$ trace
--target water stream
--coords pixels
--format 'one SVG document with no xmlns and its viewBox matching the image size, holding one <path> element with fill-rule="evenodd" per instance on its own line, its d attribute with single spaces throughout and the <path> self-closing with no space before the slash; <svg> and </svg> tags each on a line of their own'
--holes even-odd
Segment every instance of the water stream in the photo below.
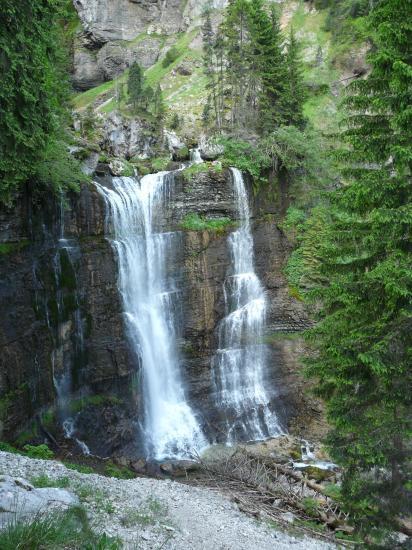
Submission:
<svg viewBox="0 0 412 550">
<path fill-rule="evenodd" d="M 161 172 L 140 178 L 121 177 L 113 179 L 113 190 L 97 185 L 106 201 L 112 233 L 112 244 L 117 254 L 119 271 L 118 286 L 122 297 L 127 328 L 130 342 L 140 364 L 143 384 L 142 393 L 144 405 L 143 437 L 146 447 L 147 456 L 156 459 L 187 457 L 190 452 L 199 451 L 207 444 L 199 423 L 186 398 L 181 372 L 181 363 L 176 347 L 178 335 L 181 298 L 178 282 L 172 268 L 179 245 L 180 233 L 162 232 L 161 222 L 166 210 L 174 180 L 174 172 Z"/>
<path fill-rule="evenodd" d="M 268 349 L 263 341 L 267 304 L 265 291 L 254 269 L 254 246 L 250 223 L 249 199 L 242 174 L 239 170 L 231 168 L 240 228 L 229 235 L 228 242 L 231 255 L 231 269 L 225 281 L 224 288 L 226 315 L 218 327 L 218 349 L 212 363 L 212 369 L 214 378 L 216 407 L 224 414 L 226 425 L 226 444 L 233 444 L 239 441 L 261 440 L 280 434 L 282 430 L 276 414 L 269 408 L 270 398 L 267 388 Z"/>
</svg>

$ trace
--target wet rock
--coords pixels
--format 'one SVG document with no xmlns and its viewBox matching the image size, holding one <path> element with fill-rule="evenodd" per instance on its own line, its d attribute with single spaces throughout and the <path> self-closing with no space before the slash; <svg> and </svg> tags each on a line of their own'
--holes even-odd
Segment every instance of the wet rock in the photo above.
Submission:
<svg viewBox="0 0 412 550">
<path fill-rule="evenodd" d="M 171 476 L 172 477 L 186 477 L 189 471 L 190 473 L 199 469 L 199 464 L 195 462 L 186 460 L 181 460 L 177 461 L 169 462 L 160 464 L 160 469 L 163 473 Z"/>
</svg>

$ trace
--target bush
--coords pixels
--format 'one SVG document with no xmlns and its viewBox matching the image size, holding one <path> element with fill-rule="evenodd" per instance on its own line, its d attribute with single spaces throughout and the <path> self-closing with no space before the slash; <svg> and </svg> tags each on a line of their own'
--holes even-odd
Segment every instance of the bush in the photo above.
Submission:
<svg viewBox="0 0 412 550">
<path fill-rule="evenodd" d="M 164 59 L 163 58 L 162 66 L 165 68 L 169 66 L 178 58 L 180 54 L 179 50 L 175 47 L 172 47 L 172 48 L 168 50 Z"/>
<path fill-rule="evenodd" d="M 8 443 L 6 442 L 0 442 L 0 451 L 6 452 L 14 454 L 22 454 L 21 451 L 20 451 Z"/>
<path fill-rule="evenodd" d="M 23 449 L 28 457 L 32 458 L 49 460 L 54 458 L 54 453 L 46 444 L 42 444 L 37 446 L 29 445 L 24 445 Z"/>
<path fill-rule="evenodd" d="M 110 461 L 106 464 L 105 471 L 105 475 L 109 477 L 113 477 L 119 479 L 133 479 L 135 476 L 133 472 L 129 468 L 125 467 L 121 467 L 117 465 Z"/>
</svg>

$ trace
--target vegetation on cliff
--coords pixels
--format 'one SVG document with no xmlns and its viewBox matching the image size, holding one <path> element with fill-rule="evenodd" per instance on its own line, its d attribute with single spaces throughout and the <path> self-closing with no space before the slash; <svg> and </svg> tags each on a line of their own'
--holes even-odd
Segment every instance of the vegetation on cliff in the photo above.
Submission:
<svg viewBox="0 0 412 550">
<path fill-rule="evenodd" d="M 68 113 L 68 84 L 67 61 L 62 35 L 62 16 L 67 15 L 67 3 L 51 0 L 41 2 L 28 0 L 18 5 L 12 0 L 4 0 L 0 16 L 0 63 L 2 78 L 0 89 L 0 200 L 9 201 L 20 184 L 30 180 L 35 184 L 54 188 L 75 187 L 82 178 L 77 164 L 68 153 L 65 129 Z"/>
</svg>

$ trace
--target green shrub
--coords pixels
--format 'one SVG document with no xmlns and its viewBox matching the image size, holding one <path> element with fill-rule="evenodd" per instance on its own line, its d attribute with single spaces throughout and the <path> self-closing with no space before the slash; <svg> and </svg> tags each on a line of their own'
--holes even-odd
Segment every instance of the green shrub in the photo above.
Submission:
<svg viewBox="0 0 412 550">
<path fill-rule="evenodd" d="M 235 222 L 229 218 L 208 219 L 201 217 L 196 213 L 191 213 L 186 216 L 182 221 L 180 226 L 183 230 L 190 231 L 208 231 L 219 234 L 224 233 L 228 229 L 236 226 L 236 222 Z"/>
<path fill-rule="evenodd" d="M 131 479 L 135 477 L 134 473 L 130 469 L 126 467 L 122 467 L 115 464 L 111 461 L 106 464 L 104 472 L 106 476 L 121 479 Z"/>
<path fill-rule="evenodd" d="M 180 54 L 179 50 L 175 47 L 171 47 L 166 54 L 165 58 L 163 59 L 162 66 L 165 68 L 169 66 L 178 58 Z"/>
<path fill-rule="evenodd" d="M 0 451 L 6 452 L 14 454 L 23 454 L 22 452 L 6 442 L 0 442 Z"/>
<path fill-rule="evenodd" d="M 99 550 L 117 550 L 121 548 L 120 540 L 109 537 L 105 534 L 99 535 L 94 533 L 89 526 L 85 509 L 76 507 L 64 512 L 47 515 L 39 515 L 31 521 L 10 522 L 0 533 L 0 549 L 5 550 L 39 550 L 66 549 Z"/>
<path fill-rule="evenodd" d="M 46 444 L 42 444 L 37 446 L 30 445 L 26 445 L 22 448 L 26 453 L 27 456 L 31 458 L 42 459 L 48 460 L 54 458 L 54 453 Z"/>
<path fill-rule="evenodd" d="M 34 487 L 39 488 L 55 487 L 58 488 L 66 488 L 70 486 L 70 481 L 68 477 L 63 477 L 55 479 L 50 478 L 45 474 L 30 479 L 30 482 Z"/>
<path fill-rule="evenodd" d="M 96 473 L 94 469 L 92 467 L 85 465 L 78 464 L 66 462 L 63 462 L 66 468 L 76 471 L 83 474 L 92 474 Z"/>
<path fill-rule="evenodd" d="M 170 157 L 157 157 L 152 159 L 151 160 L 151 167 L 154 173 L 157 172 L 166 171 L 168 166 L 170 162 Z"/>
</svg>

